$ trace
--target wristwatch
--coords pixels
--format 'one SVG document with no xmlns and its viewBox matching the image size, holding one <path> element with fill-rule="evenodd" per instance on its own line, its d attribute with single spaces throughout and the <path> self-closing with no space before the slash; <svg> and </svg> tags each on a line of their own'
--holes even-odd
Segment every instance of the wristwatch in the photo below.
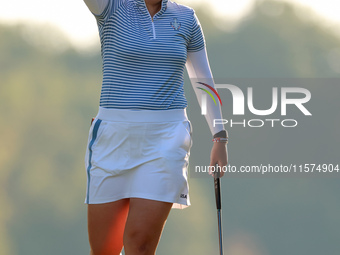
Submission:
<svg viewBox="0 0 340 255">
<path fill-rule="evenodd" d="M 217 137 L 224 138 L 228 138 L 228 134 L 226 130 L 222 130 L 220 131 L 213 136 L 213 138 L 219 138 Z"/>
</svg>

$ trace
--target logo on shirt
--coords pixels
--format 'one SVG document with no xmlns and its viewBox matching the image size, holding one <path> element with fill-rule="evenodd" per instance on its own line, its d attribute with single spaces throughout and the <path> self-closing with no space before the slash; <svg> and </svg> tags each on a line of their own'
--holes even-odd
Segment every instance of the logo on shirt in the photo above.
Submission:
<svg viewBox="0 0 340 255">
<path fill-rule="evenodd" d="M 170 24 L 174 30 L 178 31 L 180 28 L 181 27 L 181 23 L 177 21 L 179 20 L 177 18 L 173 18 L 173 20 Z"/>
<path fill-rule="evenodd" d="M 181 194 L 180 197 L 183 198 L 187 199 L 187 195 L 185 194 Z"/>
<path fill-rule="evenodd" d="M 212 99 L 213 100 L 215 105 L 217 106 L 217 103 L 215 99 L 213 94 L 208 90 L 200 87 L 197 87 L 197 88 L 202 90 L 207 93 L 202 94 L 202 107 L 201 112 L 202 110 L 202 115 L 206 115 L 207 111 L 207 102 L 206 95 L 208 94 Z M 201 82 L 196 82 L 198 83 L 205 86 L 211 90 L 217 97 L 221 106 L 222 106 L 222 102 L 220 97 L 216 90 L 211 86 L 205 83 Z"/>
</svg>

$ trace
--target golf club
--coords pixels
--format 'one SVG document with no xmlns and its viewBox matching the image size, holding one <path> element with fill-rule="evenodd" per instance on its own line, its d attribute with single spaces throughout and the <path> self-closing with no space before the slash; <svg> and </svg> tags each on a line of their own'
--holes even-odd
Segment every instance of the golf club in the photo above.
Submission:
<svg viewBox="0 0 340 255">
<path fill-rule="evenodd" d="M 221 205 L 221 200 L 220 181 L 220 172 L 216 171 L 214 173 L 214 181 L 215 195 L 217 212 L 218 224 L 219 245 L 220 255 L 223 255 L 223 247 L 222 228 L 222 224 Z M 215 170 L 218 169 L 218 164 L 215 165 Z"/>
</svg>

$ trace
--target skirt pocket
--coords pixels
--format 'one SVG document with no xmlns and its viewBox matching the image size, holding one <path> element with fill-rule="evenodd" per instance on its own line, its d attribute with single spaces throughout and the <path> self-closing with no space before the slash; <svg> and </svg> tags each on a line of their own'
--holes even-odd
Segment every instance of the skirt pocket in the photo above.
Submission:
<svg viewBox="0 0 340 255">
<path fill-rule="evenodd" d="M 108 174 L 113 175 L 117 174 L 126 169 L 127 165 L 129 161 L 129 151 L 130 141 L 129 136 L 128 123 L 118 122 L 109 122 L 105 121 L 105 127 L 99 137 L 93 149 L 92 164 L 96 171 L 92 173 L 95 175 L 106 175 Z"/>
</svg>

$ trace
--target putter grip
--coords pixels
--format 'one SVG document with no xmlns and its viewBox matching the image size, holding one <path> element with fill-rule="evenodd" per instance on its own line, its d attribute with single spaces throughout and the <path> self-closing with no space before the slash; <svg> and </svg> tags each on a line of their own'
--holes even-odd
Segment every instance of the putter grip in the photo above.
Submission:
<svg viewBox="0 0 340 255">
<path fill-rule="evenodd" d="M 221 209 L 221 200 L 220 185 L 220 178 L 214 178 L 215 190 L 216 205 L 217 209 Z"/>
</svg>

